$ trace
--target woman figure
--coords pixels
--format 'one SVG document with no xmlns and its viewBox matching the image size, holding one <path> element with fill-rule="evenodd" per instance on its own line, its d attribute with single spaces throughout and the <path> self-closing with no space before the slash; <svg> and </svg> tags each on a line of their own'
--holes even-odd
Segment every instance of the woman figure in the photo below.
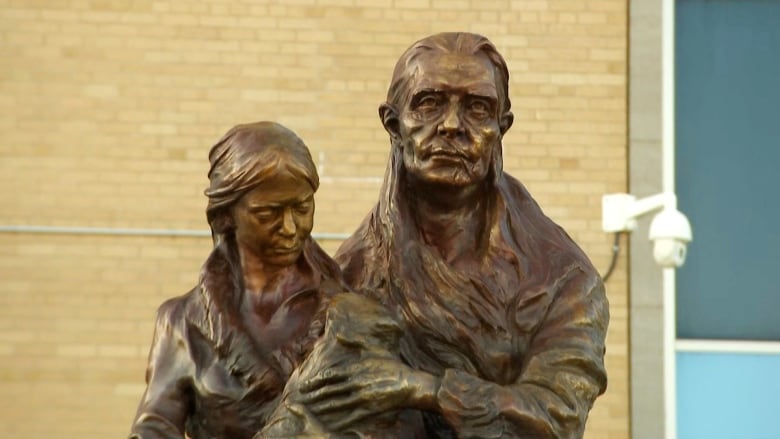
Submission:
<svg viewBox="0 0 780 439">
<path fill-rule="evenodd" d="M 214 240 L 214 248 L 202 267 L 198 285 L 185 295 L 168 300 L 160 306 L 146 376 L 147 388 L 138 409 L 130 439 L 183 438 L 185 433 L 191 438 L 250 438 L 263 427 L 269 414 L 275 409 L 284 385 L 293 371 L 305 358 L 323 328 L 323 312 L 328 298 L 343 289 L 338 267 L 310 237 L 315 206 L 313 196 L 319 185 L 317 172 L 307 147 L 293 132 L 276 123 L 260 122 L 233 127 L 209 152 L 210 163 L 207 216 Z"/>
</svg>

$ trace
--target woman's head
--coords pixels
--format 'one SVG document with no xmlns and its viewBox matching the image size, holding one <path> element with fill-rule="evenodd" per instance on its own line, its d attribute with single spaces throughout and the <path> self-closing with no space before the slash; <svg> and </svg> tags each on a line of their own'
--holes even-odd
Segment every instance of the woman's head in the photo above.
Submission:
<svg viewBox="0 0 780 439">
<path fill-rule="evenodd" d="M 261 225 L 268 226 L 273 219 L 272 205 L 278 205 L 275 198 L 288 197 L 307 198 L 293 203 L 292 212 L 305 213 L 310 222 L 314 206 L 310 196 L 317 190 L 319 183 L 317 171 L 307 147 L 299 137 L 290 130 L 274 122 L 258 122 L 236 126 L 227 132 L 212 148 L 209 154 L 211 167 L 208 176 L 211 183 L 205 193 L 209 200 L 206 212 L 216 242 L 219 237 L 235 232 L 239 221 L 248 214 L 258 210 L 253 218 Z M 302 224 L 307 238 L 312 227 Z M 304 207 L 311 211 L 302 212 Z"/>
</svg>

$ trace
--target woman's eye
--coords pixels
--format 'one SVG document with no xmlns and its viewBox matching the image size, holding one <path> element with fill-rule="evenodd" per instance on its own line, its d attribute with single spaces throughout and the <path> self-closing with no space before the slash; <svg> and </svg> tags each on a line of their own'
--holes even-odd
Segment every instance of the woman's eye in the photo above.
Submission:
<svg viewBox="0 0 780 439">
<path fill-rule="evenodd" d="M 297 205 L 295 208 L 298 213 L 305 214 L 309 212 L 311 208 L 311 203 L 306 202 L 308 203 L 302 203 Z"/>
<path fill-rule="evenodd" d="M 254 211 L 254 214 L 256 218 L 261 219 L 270 219 L 274 217 L 276 212 L 272 209 L 259 209 Z"/>
</svg>

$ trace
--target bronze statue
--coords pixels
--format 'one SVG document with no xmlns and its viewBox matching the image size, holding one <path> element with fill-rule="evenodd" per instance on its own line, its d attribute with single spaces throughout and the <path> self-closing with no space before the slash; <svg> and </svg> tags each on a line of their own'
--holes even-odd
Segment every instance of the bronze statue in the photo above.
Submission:
<svg viewBox="0 0 780 439">
<path fill-rule="evenodd" d="M 502 171 L 502 137 L 512 125 L 506 63 L 489 39 L 470 33 L 442 33 L 418 41 L 401 56 L 395 68 L 386 103 L 379 107 L 380 118 L 391 139 L 390 158 L 379 202 L 352 237 L 343 244 L 337 256 L 348 284 L 357 292 L 377 299 L 396 315 L 405 328 L 400 344 L 401 361 L 391 358 L 370 358 L 326 369 L 301 383 L 302 401 L 329 428 L 356 425 L 388 411 L 409 408 L 422 410 L 428 437 L 496 438 L 501 437 L 546 438 L 580 438 L 595 398 L 605 391 L 604 342 L 609 317 L 603 282 L 586 256 L 564 231 L 545 215 L 521 183 Z"/>
<path fill-rule="evenodd" d="M 338 267 L 310 237 L 315 206 L 313 196 L 319 185 L 317 171 L 306 146 L 293 132 L 275 123 L 260 122 L 233 127 L 209 152 L 210 163 L 207 216 L 214 240 L 214 249 L 202 267 L 198 285 L 187 294 L 167 301 L 160 306 L 146 376 L 147 388 L 138 409 L 130 437 L 140 439 L 188 437 L 192 439 L 228 438 L 233 439 L 250 438 L 263 427 L 270 413 L 276 408 L 286 381 L 306 357 L 323 330 L 325 310 L 329 297 L 343 290 Z"/>
</svg>

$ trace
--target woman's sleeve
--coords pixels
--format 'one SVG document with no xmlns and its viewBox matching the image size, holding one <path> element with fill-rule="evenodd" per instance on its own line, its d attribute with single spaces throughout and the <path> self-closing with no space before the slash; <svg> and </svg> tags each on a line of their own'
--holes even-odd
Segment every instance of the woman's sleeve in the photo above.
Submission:
<svg viewBox="0 0 780 439">
<path fill-rule="evenodd" d="M 158 312 L 156 327 L 146 373 L 147 387 L 140 404 L 134 421 L 129 439 L 184 439 L 185 422 L 191 405 L 190 380 L 188 373 L 190 360 L 182 334 L 175 327 L 174 312 L 176 308 L 174 303 L 168 302 L 161 306 Z"/>
<path fill-rule="evenodd" d="M 603 362 L 606 331 L 609 317 L 608 306 L 602 281 L 596 276 L 580 272 L 565 283 L 553 300 L 543 321 L 533 338 L 524 358 L 521 375 L 514 384 L 503 386 L 478 378 L 463 371 L 448 369 L 443 377 L 437 399 L 442 415 L 462 438 L 523 437 L 561 439 L 582 437 L 588 413 L 594 401 L 606 389 L 606 373 Z"/>
</svg>

